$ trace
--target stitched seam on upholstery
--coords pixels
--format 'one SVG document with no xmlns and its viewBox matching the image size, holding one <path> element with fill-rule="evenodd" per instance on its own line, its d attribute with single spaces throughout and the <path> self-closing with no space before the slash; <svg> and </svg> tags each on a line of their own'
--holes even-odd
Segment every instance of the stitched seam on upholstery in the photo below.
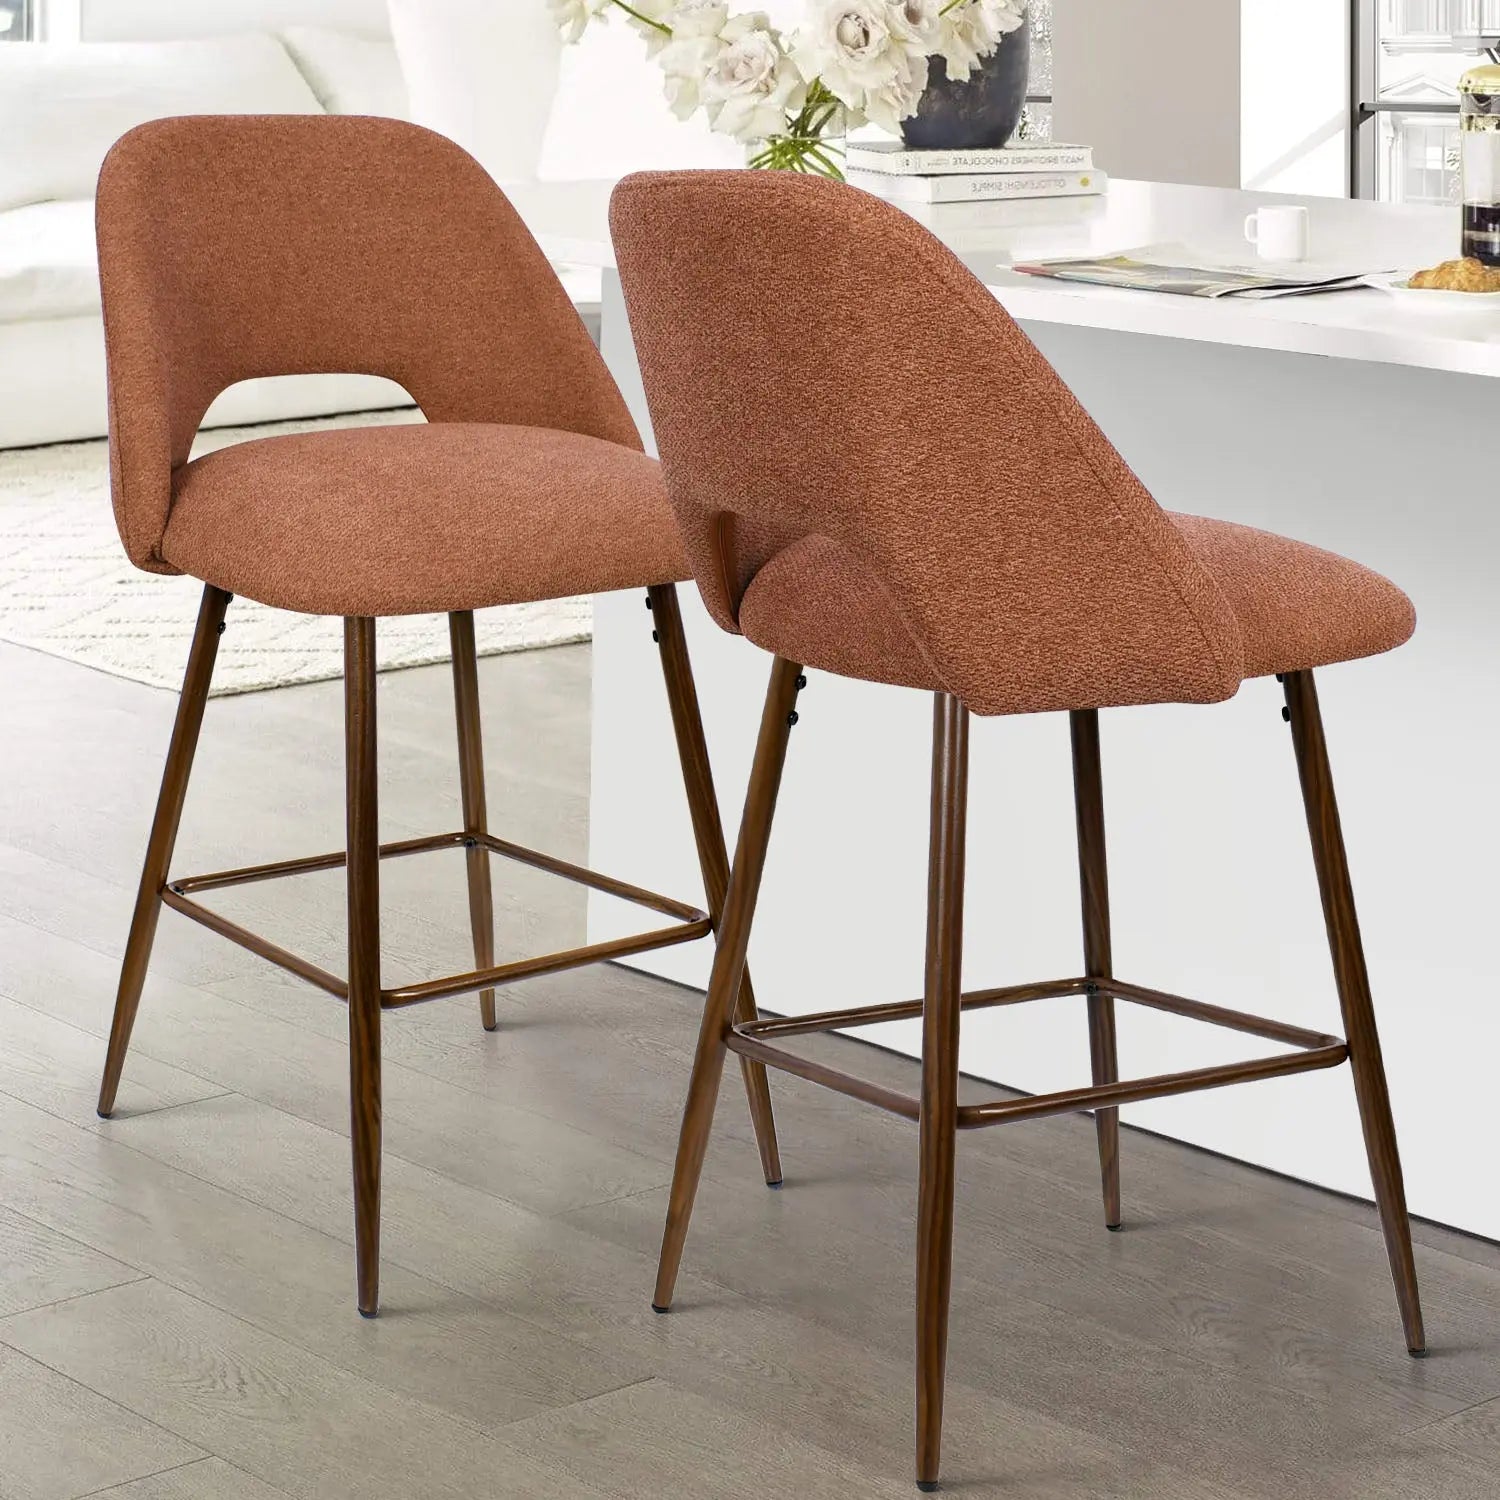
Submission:
<svg viewBox="0 0 1500 1500">
<path fill-rule="evenodd" d="M 889 587 L 880 576 L 880 570 L 873 559 L 868 559 L 862 548 L 833 538 L 828 538 L 837 546 L 843 547 L 872 578 L 892 608 L 892 612 L 917 649 L 919 655 L 937 680 L 943 684 L 945 691 L 951 691 L 950 679 L 935 661 L 922 632 L 909 620 L 907 611 L 893 595 Z"/>
<path fill-rule="evenodd" d="M 112 297 L 101 295 L 101 308 L 106 355 L 107 379 L 107 409 L 116 415 L 109 434 L 109 443 L 118 447 L 115 471 L 118 475 L 120 512 L 131 535 L 126 541 L 127 553 L 136 551 L 140 540 L 134 535 L 138 525 L 134 501 L 134 489 L 126 474 L 133 466 L 127 462 L 127 449 L 133 454 L 133 444 L 124 440 L 125 425 L 119 419 L 110 372 L 119 369 L 114 350 L 119 338 L 111 333 L 114 321 L 110 313 Z M 146 546 L 146 555 L 149 560 L 170 568 L 171 564 L 161 555 L 161 545 L 167 517 L 163 518 L 155 539 Z M 96 196 L 96 240 L 99 208 Z M 101 293 L 103 289 L 104 274 L 101 261 Z"/>
<path fill-rule="evenodd" d="M 122 440 L 113 391 L 113 372 L 118 368 L 113 349 L 116 341 L 112 336 L 111 297 L 103 290 L 106 277 L 102 255 L 100 259 L 101 308 L 106 356 L 107 380 L 106 384 L 107 410 L 115 419 L 109 422 L 109 444 L 116 449 L 115 472 L 111 477 L 113 486 L 117 474 L 120 491 L 118 508 L 123 515 L 130 516 L 130 508 L 125 477 L 126 462 L 125 457 L 126 445 Z M 95 233 L 97 242 L 98 230 L 99 202 L 96 193 L 95 212 Z"/>
<path fill-rule="evenodd" d="M 1212 642 L 1206 623 L 1167 564 L 1164 553 L 1117 498 L 1114 487 L 1087 446 L 1077 441 L 1072 432 L 1079 408 L 1066 414 L 1054 386 L 1046 397 L 1054 421 L 1067 426 L 1076 453 L 1085 460 L 1112 513 L 1129 528 L 1156 565 L 1159 574 L 1192 623 L 1209 658 L 1220 668 L 1233 667 L 1235 676 L 1243 681 L 1243 638 L 1236 613 L 1207 569 L 1193 559 L 1190 565 L 1197 567 L 1224 607 L 1229 619 L 1234 622 L 1240 660 L 1231 664 Z M 929 232 L 920 232 L 912 236 L 934 260 L 952 288 L 981 326 L 998 316 L 1009 320 L 1010 315 L 949 248 Z M 857 211 L 878 231 L 884 227 L 881 221 L 901 212 L 873 202 L 856 204 Z M 1023 332 L 1019 329 L 1030 359 L 1042 365 L 1042 374 L 1050 383 L 1061 379 Z M 1163 523 L 1171 526 L 1163 511 Z M 1158 504 L 1147 490 L 1151 503 Z"/>
<path fill-rule="evenodd" d="M 1239 660 L 1228 661 L 1210 636 L 1209 627 L 1168 565 L 1163 551 L 1119 501 L 1111 481 L 1087 446 L 1077 441 L 1073 431 L 1077 412 L 1065 412 L 1054 386 L 1047 391 L 1046 400 L 1054 421 L 1067 426 L 1074 448 L 1090 469 L 1111 513 L 1130 528 L 1133 536 L 1154 562 L 1161 577 L 1196 630 L 1207 657 L 1220 669 L 1243 681 L 1243 638 L 1236 613 L 1207 569 L 1192 560 L 1217 596 L 1236 632 Z M 913 237 L 928 250 L 958 296 L 981 326 L 999 316 L 1009 320 L 1009 314 L 948 247 L 929 233 L 919 233 Z M 882 220 L 901 212 L 882 205 L 860 202 L 857 211 L 879 231 L 884 228 Z M 1031 358 L 1041 362 L 1048 385 L 1060 378 L 1028 338 L 1026 344 Z M 673 187 L 678 193 L 687 190 L 690 184 L 674 182 Z M 912 631 L 920 643 L 926 632 Z M 948 683 L 948 674 L 939 671 L 940 679 Z M 1162 512 L 1163 525 L 1172 525 Z"/>
<path fill-rule="evenodd" d="M 1092 421 L 1075 401 L 1066 407 L 1056 385 L 1061 379 L 1020 329 L 1027 359 L 1042 366 L 1036 374 L 1049 383 L 1045 399 L 1054 423 L 1065 428 L 1075 453 L 1085 460 L 1109 514 L 1126 526 L 1197 633 L 1206 659 L 1221 674 L 1242 682 L 1244 670 L 1243 632 L 1236 613 L 1209 570 L 1183 545 L 1189 556 L 1179 561 L 1196 570 L 1217 601 L 1234 635 L 1232 656 L 1213 639 L 1206 615 L 1192 601 L 1165 548 L 1122 503 L 1114 483 L 1087 444 L 1079 441 L 1078 420 Z M 1009 314 L 951 250 L 929 233 L 908 236 L 921 246 L 938 273 L 944 276 L 960 303 L 981 327 L 998 317 L 1009 321 Z M 679 200 L 696 192 L 695 184 L 673 174 L 650 174 L 652 194 L 668 194 Z M 889 227 L 889 216 L 901 212 L 873 202 L 856 201 L 852 206 L 860 217 L 878 233 Z M 727 185 L 735 197 L 743 201 L 762 189 L 759 182 L 737 182 Z M 913 629 L 902 610 L 902 623 L 927 656 L 926 631 Z M 1140 486 L 1148 503 L 1156 506 L 1164 527 L 1173 525 L 1149 491 Z M 831 185 L 798 182 L 793 191 L 830 191 Z M 627 181 L 616 192 L 633 197 L 636 189 Z M 855 189 L 831 188 L 864 199 Z M 934 671 L 945 684 L 951 680 L 946 672 Z"/>
<path fill-rule="evenodd" d="M 1088 448 L 1075 440 L 1074 447 L 1090 468 L 1113 513 L 1126 524 L 1155 562 L 1159 572 L 1197 630 L 1208 655 L 1219 667 L 1230 667 L 1211 638 L 1205 623 L 1173 574 L 1156 542 L 1119 503 L 1111 483 Z M 950 250 L 933 236 L 926 236 L 949 264 L 946 268 L 950 281 L 958 280 L 957 290 L 986 318 L 992 318 L 997 310 L 1008 319 L 1009 314 Z M 1235 676 L 1243 680 L 1243 637 L 1236 613 L 1212 576 L 1203 565 L 1194 561 L 1234 622 L 1239 642 L 1239 661 L 1233 664 Z M 1055 421 L 1064 421 L 1064 409 L 1054 388 L 1047 393 L 1048 404 Z M 1053 379 L 1061 379 L 1028 338 L 1027 344 Z M 1172 525 L 1162 510 L 1163 524 Z M 1073 428 L 1070 412 L 1067 427 Z M 1146 491 L 1153 504 L 1160 504 Z M 955 279 L 954 270 L 963 273 Z"/>
<path fill-rule="evenodd" d="M 743 598 L 743 589 L 737 598 L 730 578 L 728 559 L 734 523 L 734 512 L 721 511 L 714 512 L 707 520 L 707 525 L 713 536 L 713 556 L 718 578 L 718 584 L 729 615 L 738 630 L 740 608 Z"/>
<path fill-rule="evenodd" d="M 882 579 L 875 563 L 857 546 L 823 532 L 810 532 L 788 546 L 781 549 L 761 565 L 747 587 L 746 592 L 768 568 L 797 549 L 821 542 L 825 543 L 848 555 L 862 571 L 867 574 L 916 650 L 917 654 L 932 676 L 948 690 L 949 679 L 933 659 L 920 631 L 914 628 Z"/>
<path fill-rule="evenodd" d="M 907 611 L 892 595 L 873 562 L 867 562 L 861 549 L 820 532 L 810 531 L 765 559 L 737 598 L 728 578 L 728 549 L 723 540 L 722 531 L 726 521 L 732 528 L 737 512 L 721 510 L 707 520 L 709 527 L 716 532 L 715 561 L 723 589 L 737 627 L 743 597 L 761 571 L 794 547 L 822 536 L 849 551 L 884 591 L 902 627 L 937 680 L 951 692 L 951 679 L 934 661 L 923 632 L 910 619 Z M 641 175 L 653 177 L 651 192 L 657 194 L 668 193 L 679 198 L 697 191 L 695 186 L 678 174 L 661 172 Z M 627 199 L 634 196 L 637 190 L 628 180 L 616 186 L 612 196 Z M 736 182 L 733 186 L 737 190 L 742 185 Z"/>
</svg>

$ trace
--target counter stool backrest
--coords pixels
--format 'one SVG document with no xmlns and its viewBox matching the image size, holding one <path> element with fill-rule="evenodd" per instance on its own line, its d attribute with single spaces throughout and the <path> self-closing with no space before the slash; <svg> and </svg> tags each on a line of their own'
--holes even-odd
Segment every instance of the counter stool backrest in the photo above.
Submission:
<svg viewBox="0 0 1500 1500">
<path fill-rule="evenodd" d="M 401 383 L 431 421 L 502 423 L 573 431 L 639 448 L 635 425 L 575 310 L 517 212 L 476 162 L 449 140 L 409 123 L 378 118 L 309 116 L 187 116 L 153 121 L 122 136 L 103 164 L 96 201 L 109 376 L 111 459 L 116 515 L 128 554 L 137 565 L 168 572 L 158 548 L 170 505 L 172 472 L 185 463 L 203 413 L 219 392 L 243 379 L 301 373 L 362 373 Z"/>
<path fill-rule="evenodd" d="M 700 589 L 720 626 L 734 631 L 743 592 L 769 559 L 809 535 L 833 539 L 883 588 L 951 691 L 980 713 L 1157 701 L 1213 701 L 1232 695 L 1241 680 L 1240 627 L 1229 604 L 1162 511 L 1024 333 L 961 261 L 905 213 L 840 183 L 773 172 L 639 173 L 617 187 L 610 221 L 660 458 Z"/>
</svg>

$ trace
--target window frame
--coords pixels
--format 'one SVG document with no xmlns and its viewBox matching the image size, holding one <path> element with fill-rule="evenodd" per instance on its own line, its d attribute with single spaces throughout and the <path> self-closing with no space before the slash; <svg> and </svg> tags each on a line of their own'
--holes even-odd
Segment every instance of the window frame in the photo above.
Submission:
<svg viewBox="0 0 1500 1500">
<path fill-rule="evenodd" d="M 1351 198 L 1375 198 L 1377 194 L 1378 130 L 1377 72 L 1378 60 L 1378 0 L 1351 0 L 1349 32 L 1350 49 L 1349 66 L 1349 135 L 1348 190 Z"/>
<path fill-rule="evenodd" d="M 1349 28 L 1349 118 L 1348 189 L 1350 197 L 1374 199 L 1378 196 L 1379 128 L 1380 116 L 1387 114 L 1430 114 L 1457 120 L 1460 111 L 1457 103 L 1391 100 L 1379 99 L 1379 0 L 1351 0 Z M 1487 56 L 1493 61 L 1500 61 L 1500 35 L 1467 36 L 1454 32 L 1454 38 L 1472 45 L 1476 58 Z"/>
<path fill-rule="evenodd" d="M 40 30 L 39 0 L 19 0 L 19 18 L 21 23 L 19 33 L 6 33 L 5 40 L 11 42 L 28 42 L 38 39 Z"/>
</svg>

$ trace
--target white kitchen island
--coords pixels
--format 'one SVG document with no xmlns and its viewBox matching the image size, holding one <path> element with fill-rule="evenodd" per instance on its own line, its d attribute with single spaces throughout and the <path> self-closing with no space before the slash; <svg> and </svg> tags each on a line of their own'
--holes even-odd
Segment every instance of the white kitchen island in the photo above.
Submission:
<svg viewBox="0 0 1500 1500">
<path fill-rule="evenodd" d="M 1417 602 L 1417 637 L 1394 655 L 1324 671 L 1319 684 L 1414 1213 L 1500 1238 L 1490 1102 L 1500 1031 L 1490 960 L 1500 901 L 1500 799 L 1492 772 L 1500 708 L 1500 611 L 1493 579 L 1500 556 L 1500 317 L 1476 313 L 1449 319 L 1405 312 L 1375 289 L 1271 302 L 1222 302 L 1031 280 L 1008 269 L 1014 259 L 1122 250 L 1169 240 L 1243 259 L 1242 221 L 1263 195 L 1116 181 L 1107 200 L 965 208 L 963 226 L 940 231 L 1022 324 L 1163 505 L 1277 530 L 1355 557 L 1394 578 Z M 1282 700 L 1274 682 L 1251 682 L 1228 705 L 1109 711 L 1101 715 L 1116 974 L 1131 981 L 1332 1032 L 1341 1030 Z M 923 694 L 812 675 L 800 702 L 750 958 L 763 1007 L 789 1013 L 914 997 L 922 992 L 930 705 Z M 1081 945 L 1066 716 L 974 721 L 964 984 L 967 989 L 1080 972 Z M 638 596 L 596 600 L 591 835 L 593 867 L 662 891 L 689 895 L 700 888 L 647 612 Z M 1127 1107 L 1125 1120 L 1321 1184 L 1368 1197 L 1369 1181 L 1347 1069 Z M 688 587 L 683 606 L 726 825 L 733 843 L 769 658 L 712 626 Z M 1052 1001 L 964 1016 L 963 1068 L 982 1077 L 1036 1092 L 1088 1081 L 1088 1046 L 1082 1002 Z M 551 256 L 604 270 L 603 347 L 644 428 L 648 428 L 606 229 L 607 184 L 545 184 L 516 196 Z M 1388 270 L 1426 265 L 1456 253 L 1457 217 L 1448 211 L 1311 199 L 1314 256 Z M 1119 1004 L 1121 1076 L 1141 1076 L 1258 1054 L 1254 1040 Z M 700 943 L 636 960 L 651 971 L 702 987 L 711 953 Z M 591 939 L 627 932 L 639 915 L 603 899 L 590 912 Z M 982 421 L 985 396 L 957 369 L 926 400 L 968 403 Z M 918 1022 L 882 1027 L 871 1039 L 915 1054 Z M 798 1177 L 798 1140 L 781 1141 L 789 1183 Z M 1128 1133 L 1121 1146 L 1126 1221 L 1132 1185 Z"/>
</svg>

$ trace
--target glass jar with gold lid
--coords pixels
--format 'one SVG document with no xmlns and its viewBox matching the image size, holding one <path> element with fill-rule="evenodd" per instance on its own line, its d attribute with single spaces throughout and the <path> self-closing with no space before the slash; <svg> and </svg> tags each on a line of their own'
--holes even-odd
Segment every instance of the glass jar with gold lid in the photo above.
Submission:
<svg viewBox="0 0 1500 1500">
<path fill-rule="evenodd" d="M 1492 266 L 1500 266 L 1500 65 L 1488 64 L 1467 71 L 1459 81 L 1462 184 L 1462 254 Z"/>
</svg>

